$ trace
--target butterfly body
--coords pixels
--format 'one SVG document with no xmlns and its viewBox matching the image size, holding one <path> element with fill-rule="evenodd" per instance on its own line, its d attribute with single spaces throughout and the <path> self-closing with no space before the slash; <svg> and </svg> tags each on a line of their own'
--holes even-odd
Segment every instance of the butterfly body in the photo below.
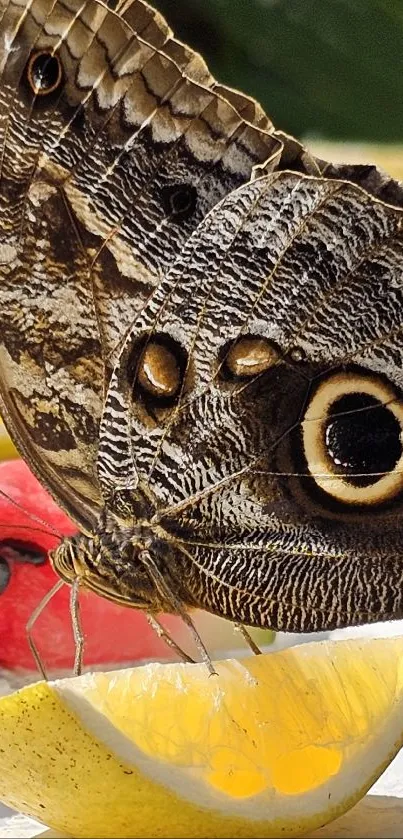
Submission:
<svg viewBox="0 0 403 839">
<path fill-rule="evenodd" d="M 96 0 L 1 0 L 0 69 L 0 405 L 10 433 L 34 471 L 81 528 L 81 534 L 54 551 L 53 566 L 68 583 L 76 581 L 110 599 L 154 613 L 199 607 L 246 624 L 297 632 L 403 617 L 401 545 L 403 430 L 401 326 L 403 313 L 403 188 L 370 167 L 337 167 L 315 159 L 296 141 L 277 131 L 257 103 L 216 83 L 200 57 L 175 40 L 164 20 L 141 0 L 119 4 L 115 13 Z"/>
<path fill-rule="evenodd" d="M 89 537 L 81 535 L 72 540 L 67 540 L 54 552 L 53 563 L 60 576 L 70 584 L 79 579 L 82 585 L 109 599 L 137 609 L 143 609 L 150 613 L 175 612 L 174 602 L 165 596 L 156 586 L 154 570 L 156 568 L 172 589 L 182 604 L 195 606 L 183 581 L 183 564 L 172 540 L 168 534 L 158 527 L 143 523 L 138 523 L 134 529 L 116 529 L 108 533 L 104 526 Z"/>
</svg>

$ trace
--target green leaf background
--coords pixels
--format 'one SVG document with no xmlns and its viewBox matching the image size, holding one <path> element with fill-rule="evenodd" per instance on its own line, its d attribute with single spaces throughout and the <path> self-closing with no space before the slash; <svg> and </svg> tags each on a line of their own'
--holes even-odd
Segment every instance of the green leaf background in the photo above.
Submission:
<svg viewBox="0 0 403 839">
<path fill-rule="evenodd" d="M 309 136 L 386 143 L 397 143 L 403 141 L 403 0 L 155 0 L 154 4 L 163 12 L 178 36 L 200 51 L 219 80 L 255 96 L 264 106 L 277 126 L 299 137 Z"/>
</svg>

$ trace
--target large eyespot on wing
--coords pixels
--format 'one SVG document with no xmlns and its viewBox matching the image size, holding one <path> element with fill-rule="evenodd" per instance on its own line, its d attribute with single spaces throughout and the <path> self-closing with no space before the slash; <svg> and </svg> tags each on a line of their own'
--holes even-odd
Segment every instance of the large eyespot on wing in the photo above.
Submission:
<svg viewBox="0 0 403 839">
<path fill-rule="evenodd" d="M 362 372 L 343 371 L 329 375 L 322 380 L 310 399 L 301 425 L 303 450 L 308 469 L 315 483 L 324 493 L 347 506 L 362 505 L 366 506 L 381 505 L 395 499 L 403 491 L 403 400 L 393 387 L 379 377 Z"/>
</svg>

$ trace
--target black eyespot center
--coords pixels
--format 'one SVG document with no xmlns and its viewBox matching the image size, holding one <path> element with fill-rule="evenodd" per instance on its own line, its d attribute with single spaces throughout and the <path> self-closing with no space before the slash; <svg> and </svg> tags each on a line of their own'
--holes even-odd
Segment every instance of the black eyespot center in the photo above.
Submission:
<svg viewBox="0 0 403 839">
<path fill-rule="evenodd" d="M 325 429 L 325 443 L 328 454 L 334 466 L 335 473 L 343 475 L 346 481 L 354 486 L 363 487 L 372 485 L 385 475 L 393 471 L 402 454 L 401 430 L 399 422 L 392 412 L 372 394 L 356 392 L 344 395 L 335 401 L 331 407 Z"/>
<path fill-rule="evenodd" d="M 42 97 L 46 97 L 56 92 L 61 86 L 63 82 L 63 72 L 61 62 L 58 56 L 49 51 L 44 50 L 35 52 L 31 55 L 27 65 L 26 76 L 31 89 L 35 96 Z"/>
<path fill-rule="evenodd" d="M 188 219 L 194 214 L 197 204 L 197 191 L 195 187 L 188 183 L 179 183 L 173 185 L 165 186 L 162 191 L 162 200 L 165 212 L 173 221 L 183 221 Z"/>
</svg>

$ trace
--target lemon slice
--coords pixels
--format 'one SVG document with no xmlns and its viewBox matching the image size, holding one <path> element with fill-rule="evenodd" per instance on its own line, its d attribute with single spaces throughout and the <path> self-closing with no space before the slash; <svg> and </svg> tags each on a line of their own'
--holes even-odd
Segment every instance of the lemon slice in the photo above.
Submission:
<svg viewBox="0 0 403 839">
<path fill-rule="evenodd" d="M 0 700 L 0 800 L 58 830 L 76 837 L 271 837 L 301 835 L 335 818 L 355 803 L 381 773 L 403 743 L 403 637 L 312 643 L 269 655 L 215 663 L 217 675 L 209 677 L 205 665 L 159 664 L 32 685 Z"/>
<path fill-rule="evenodd" d="M 0 460 L 8 460 L 13 459 L 21 457 L 20 456 L 14 445 L 11 440 L 3 423 L 0 418 Z"/>
</svg>

